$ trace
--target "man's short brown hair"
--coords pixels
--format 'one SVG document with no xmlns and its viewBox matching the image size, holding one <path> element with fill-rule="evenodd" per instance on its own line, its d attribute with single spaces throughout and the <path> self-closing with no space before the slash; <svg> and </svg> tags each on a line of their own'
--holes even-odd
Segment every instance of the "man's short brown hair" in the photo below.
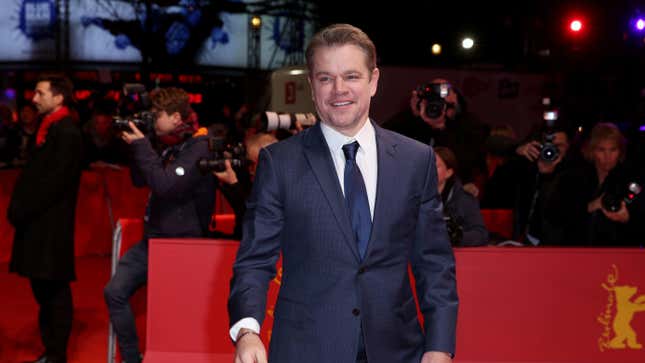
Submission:
<svg viewBox="0 0 645 363">
<path fill-rule="evenodd" d="M 171 87 L 169 88 L 159 88 L 152 91 L 150 97 L 153 108 L 154 108 L 160 111 L 165 111 L 169 116 L 175 112 L 178 112 L 182 120 L 187 120 L 192 112 L 189 100 L 189 96 L 183 89 Z"/>
<path fill-rule="evenodd" d="M 360 29 L 349 24 L 333 24 L 323 29 L 314 35 L 309 43 L 306 52 L 306 57 L 307 67 L 311 75 L 313 68 L 313 59 L 315 52 L 318 48 L 325 47 L 349 45 L 354 45 L 361 49 L 366 54 L 366 66 L 372 72 L 376 67 L 376 49 L 374 44 L 370 38 Z"/>
</svg>

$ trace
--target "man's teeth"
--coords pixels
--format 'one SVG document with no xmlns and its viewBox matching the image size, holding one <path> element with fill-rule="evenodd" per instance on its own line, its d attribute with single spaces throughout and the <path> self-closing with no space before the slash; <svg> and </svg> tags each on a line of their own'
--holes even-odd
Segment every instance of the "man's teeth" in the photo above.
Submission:
<svg viewBox="0 0 645 363">
<path fill-rule="evenodd" d="M 351 104 L 350 100 L 345 102 L 339 102 L 333 103 L 333 106 L 343 106 Z"/>
</svg>

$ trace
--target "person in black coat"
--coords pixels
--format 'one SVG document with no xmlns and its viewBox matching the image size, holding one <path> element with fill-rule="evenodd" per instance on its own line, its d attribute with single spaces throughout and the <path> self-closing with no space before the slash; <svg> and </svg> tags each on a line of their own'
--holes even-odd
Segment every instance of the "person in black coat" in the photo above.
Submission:
<svg viewBox="0 0 645 363">
<path fill-rule="evenodd" d="M 464 190 L 463 186 L 456 174 L 458 167 L 457 160 L 454 153 L 450 149 L 443 147 L 435 147 L 437 171 L 438 188 L 442 198 L 444 215 L 452 244 L 456 246 L 482 246 L 488 244 L 488 232 L 484 224 L 481 214 L 478 201 L 474 196 Z"/>
<path fill-rule="evenodd" d="M 133 184 L 139 187 L 148 186 L 151 192 L 144 219 L 144 239 L 126 252 L 120 260 L 115 273 L 104 289 L 105 298 L 122 357 L 127 363 L 140 362 L 141 358 L 133 313 L 129 304 L 129 298 L 147 282 L 148 260 L 148 238 L 161 238 L 206 237 L 209 232 L 209 225 L 215 201 L 215 177 L 210 173 L 202 174 L 198 167 L 198 161 L 209 156 L 208 140 L 205 129 L 198 129 L 196 116 L 190 107 L 188 94 L 179 88 L 161 88 L 151 92 L 152 111 L 156 116 L 154 127 L 157 138 L 163 149 L 160 155 L 153 147 L 149 139 L 130 121 L 130 132 L 123 132 L 119 135 L 129 146 L 132 158 L 131 169 Z"/>
<path fill-rule="evenodd" d="M 583 151 L 588 163 L 562 173 L 558 179 L 554 192 L 547 203 L 546 218 L 563 229 L 561 245 L 602 247 L 613 246 L 642 246 L 644 238 L 642 228 L 643 215 L 638 203 L 629 203 L 625 202 L 630 182 L 641 182 L 624 163 L 626 155 L 626 140 L 618 128 L 612 123 L 598 123 L 592 129 L 590 138 Z"/>
<path fill-rule="evenodd" d="M 72 324 L 73 307 L 70 282 L 75 280 L 74 245 L 75 212 L 82 165 L 82 140 L 81 133 L 74 120 L 74 113 L 68 107 L 72 100 L 72 83 L 64 77 L 53 75 L 42 77 L 37 83 L 33 100 L 42 118 L 36 137 L 36 142 L 15 185 L 7 214 L 9 221 L 16 228 L 10 264 L 10 271 L 29 278 L 34 295 L 39 306 L 39 325 L 45 352 L 35 363 L 57 363 L 66 362 L 66 352 Z"/>
</svg>

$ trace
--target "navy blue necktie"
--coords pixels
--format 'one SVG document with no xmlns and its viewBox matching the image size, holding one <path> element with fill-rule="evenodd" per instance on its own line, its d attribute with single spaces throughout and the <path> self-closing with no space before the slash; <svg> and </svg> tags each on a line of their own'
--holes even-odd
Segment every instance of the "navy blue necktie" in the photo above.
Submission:
<svg viewBox="0 0 645 363">
<path fill-rule="evenodd" d="M 363 177 L 357 164 L 355 159 L 359 144 L 355 140 L 353 143 L 344 145 L 343 150 L 346 160 L 344 175 L 344 186 L 345 198 L 351 218 L 352 228 L 354 232 L 359 253 L 361 258 L 364 258 L 371 231 L 372 224 L 368 199 Z"/>
</svg>

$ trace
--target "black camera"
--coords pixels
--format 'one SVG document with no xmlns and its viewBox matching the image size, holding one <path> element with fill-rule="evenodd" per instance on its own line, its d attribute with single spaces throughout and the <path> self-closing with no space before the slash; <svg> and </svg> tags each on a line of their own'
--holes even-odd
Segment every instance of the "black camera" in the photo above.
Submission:
<svg viewBox="0 0 645 363">
<path fill-rule="evenodd" d="M 290 130 L 296 128 L 296 120 L 300 123 L 302 127 L 308 127 L 313 126 L 316 122 L 316 116 L 311 113 L 280 113 L 269 111 L 267 111 L 261 114 L 260 123 L 261 123 L 260 130 L 268 132 L 280 129 Z"/>
<path fill-rule="evenodd" d="M 549 133 L 544 136 L 544 140 L 540 148 L 540 159 L 548 163 L 554 162 L 560 156 L 560 152 L 557 146 L 553 143 L 554 137 L 554 133 Z"/>
<path fill-rule="evenodd" d="M 419 100 L 416 107 L 419 108 L 422 101 L 426 100 L 426 107 L 425 112 L 428 117 L 434 119 L 438 118 L 445 110 L 447 104 L 452 104 L 445 101 L 445 99 L 448 95 L 451 87 L 450 83 L 428 83 L 419 85 L 416 90 Z"/>
<path fill-rule="evenodd" d="M 113 117 L 113 122 L 112 127 L 117 131 L 132 132 L 128 122 L 133 122 L 142 133 L 146 134 L 153 130 L 156 117 L 154 113 L 150 111 L 151 104 L 148 92 L 143 84 L 136 83 L 128 83 L 123 86 L 123 97 L 120 98 L 118 108 L 118 114 Z"/>
<path fill-rule="evenodd" d="M 642 191 L 642 187 L 638 183 L 634 182 L 630 182 L 626 189 L 618 188 L 614 190 L 610 190 L 605 192 L 601 200 L 602 208 L 608 211 L 613 212 L 617 212 L 621 207 L 623 201 L 628 205 L 632 203 L 640 193 Z"/>
<path fill-rule="evenodd" d="M 555 138 L 555 133 L 553 130 L 555 123 L 558 119 L 558 111 L 554 109 L 552 110 L 544 111 L 543 117 L 548 131 L 545 133 L 543 142 L 540 146 L 540 159 L 545 162 L 550 163 L 556 161 L 560 155 L 560 152 L 557 146 L 553 142 Z"/>
<path fill-rule="evenodd" d="M 197 163 L 198 168 L 203 175 L 211 171 L 222 172 L 226 170 L 225 160 L 229 160 L 233 168 L 240 168 L 245 165 L 246 153 L 244 146 L 240 143 L 234 144 L 228 144 L 224 137 L 211 137 L 208 141 L 209 143 L 208 147 L 211 155 L 207 158 L 200 158 Z"/>
<path fill-rule="evenodd" d="M 128 122 L 132 122 L 142 133 L 146 134 L 154 129 L 154 123 L 156 118 L 154 113 L 150 111 L 144 111 L 127 116 L 114 116 L 112 126 L 116 131 L 132 132 Z"/>
<path fill-rule="evenodd" d="M 444 221 L 445 221 L 448 234 L 450 241 L 453 246 L 461 245 L 463 238 L 463 228 L 454 217 L 448 214 L 449 215 L 444 215 Z"/>
</svg>

